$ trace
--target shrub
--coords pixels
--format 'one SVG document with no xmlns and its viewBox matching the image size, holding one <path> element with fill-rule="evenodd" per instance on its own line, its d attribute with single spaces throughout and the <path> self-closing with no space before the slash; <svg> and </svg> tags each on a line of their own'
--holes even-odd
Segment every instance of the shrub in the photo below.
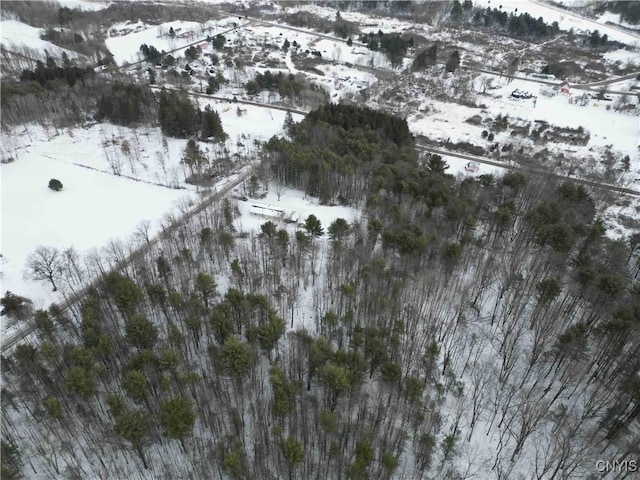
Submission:
<svg viewBox="0 0 640 480">
<path fill-rule="evenodd" d="M 63 184 L 57 179 L 50 179 L 49 184 L 48 182 L 48 187 L 53 190 L 58 191 L 62 190 L 63 186 Z"/>
</svg>

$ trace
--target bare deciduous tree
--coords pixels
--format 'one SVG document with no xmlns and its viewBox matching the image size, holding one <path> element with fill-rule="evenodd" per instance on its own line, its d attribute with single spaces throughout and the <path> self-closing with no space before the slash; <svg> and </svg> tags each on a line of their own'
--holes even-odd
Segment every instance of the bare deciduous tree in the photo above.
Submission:
<svg viewBox="0 0 640 480">
<path fill-rule="evenodd" d="M 64 270 L 64 261 L 62 256 L 58 250 L 54 247 L 38 246 L 33 253 L 28 256 L 26 262 L 27 271 L 25 273 L 25 278 L 37 281 L 47 281 L 51 283 L 53 291 L 57 291 L 56 280 L 60 278 Z"/>
</svg>

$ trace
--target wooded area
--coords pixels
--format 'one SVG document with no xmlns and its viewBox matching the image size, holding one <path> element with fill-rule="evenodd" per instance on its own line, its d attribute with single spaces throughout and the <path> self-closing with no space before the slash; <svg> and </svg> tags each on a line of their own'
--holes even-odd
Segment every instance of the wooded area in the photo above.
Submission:
<svg viewBox="0 0 640 480">
<path fill-rule="evenodd" d="M 287 128 L 288 138 L 273 138 L 265 147 L 261 178 L 298 188 L 326 203 L 346 203 L 362 209 L 362 220 L 340 219 L 326 226 L 311 218 L 299 229 L 266 222 L 259 231 L 239 231 L 234 201 L 224 200 L 184 223 L 170 218 L 160 242 L 130 263 L 122 262 L 136 246 L 112 242 L 107 250 L 81 259 L 65 251 L 54 284 L 69 295 L 96 274 L 103 280 L 70 310 L 36 311 L 37 330 L 30 340 L 2 358 L 2 477 L 32 476 L 36 468 L 68 478 L 334 478 L 472 478 L 475 471 L 490 472 L 500 480 L 521 466 L 535 478 L 589 478 L 596 458 L 637 459 L 640 406 L 640 292 L 636 284 L 639 244 L 608 240 L 598 215 L 607 199 L 569 181 L 561 183 L 516 173 L 456 180 L 441 157 L 418 155 L 405 120 L 357 106 L 325 105 Z M 476 449 L 479 441 L 495 445 L 491 469 Z"/>
</svg>

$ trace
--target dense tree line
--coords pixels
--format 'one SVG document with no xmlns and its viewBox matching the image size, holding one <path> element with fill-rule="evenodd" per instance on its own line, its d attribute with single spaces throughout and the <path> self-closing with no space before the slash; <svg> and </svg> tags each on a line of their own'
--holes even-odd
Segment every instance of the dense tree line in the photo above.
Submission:
<svg viewBox="0 0 640 480">
<path fill-rule="evenodd" d="M 265 147 L 271 154 L 272 168 L 280 180 L 305 190 L 308 194 L 320 197 L 322 202 L 336 201 L 352 202 L 361 196 L 366 186 L 355 178 L 366 177 L 393 163 L 415 158 L 412 148 L 413 140 L 405 121 L 367 108 L 341 104 L 326 104 L 309 113 L 300 125 L 291 129 L 291 140 L 272 138 Z"/>
<path fill-rule="evenodd" d="M 316 84 L 309 81 L 302 75 L 285 74 L 281 72 L 274 74 L 268 70 L 263 73 L 258 72 L 253 80 L 249 80 L 245 85 L 245 90 L 248 95 L 255 95 L 263 91 L 267 91 L 273 93 L 277 93 L 284 99 L 295 104 L 311 105 L 313 107 L 325 103 L 328 98 L 327 92 L 321 87 Z"/>
<path fill-rule="evenodd" d="M 38 61 L 35 70 L 23 70 L 20 76 L 20 81 L 30 81 L 37 82 L 44 87 L 50 89 L 55 89 L 57 81 L 63 82 L 72 88 L 78 80 L 84 85 L 86 79 L 89 79 L 95 76 L 94 70 L 90 67 L 83 68 L 72 66 L 66 66 L 60 67 L 56 65 L 54 60 L 49 58 L 45 66 L 44 62 Z"/>
<path fill-rule="evenodd" d="M 481 26 L 487 28 L 496 29 L 517 38 L 531 37 L 542 38 L 553 36 L 559 33 L 559 26 L 556 21 L 549 25 L 540 17 L 536 19 L 527 13 L 514 14 L 512 13 L 507 13 L 496 8 L 492 9 L 488 6 L 486 10 L 480 9 L 476 9 L 472 19 L 473 26 Z"/>
<path fill-rule="evenodd" d="M 306 83 L 303 79 L 291 74 L 284 74 L 281 72 L 275 75 L 268 70 L 262 74 L 258 72 L 253 80 L 248 81 L 245 88 L 248 95 L 254 95 L 261 91 L 268 90 L 266 91 L 277 92 L 283 97 L 292 97 L 300 94 Z"/>
<path fill-rule="evenodd" d="M 212 140 L 216 142 L 224 142 L 228 137 L 224 131 L 218 113 L 208 106 L 203 111 L 189 99 L 184 91 L 169 91 L 162 89 L 158 96 L 159 105 L 158 118 L 161 129 L 165 135 L 172 136 L 179 138 L 200 137 L 204 140 Z"/>
<path fill-rule="evenodd" d="M 145 61 L 150 63 L 154 65 L 160 65 L 162 58 L 165 54 L 164 50 L 163 52 L 158 51 L 156 47 L 152 45 L 142 44 L 139 49 Z"/>
<path fill-rule="evenodd" d="M 358 24 L 342 19 L 339 10 L 336 14 L 334 19 L 326 18 L 320 16 L 306 11 L 300 11 L 298 12 L 286 14 L 283 18 L 284 22 L 294 26 L 310 28 L 326 33 L 334 33 L 342 38 L 346 38 L 357 34 L 358 30 Z"/>
<path fill-rule="evenodd" d="M 151 91 L 148 87 L 133 84 L 123 83 L 113 83 L 108 86 L 105 93 L 100 97 L 97 103 L 97 118 L 99 121 L 106 119 L 113 123 L 126 126 L 143 122 L 143 121 L 153 117 L 155 113 L 155 100 Z"/>
<path fill-rule="evenodd" d="M 53 123 L 59 126 L 67 126 L 77 124 L 84 121 L 94 114 L 97 101 L 104 92 L 105 84 L 102 79 L 91 77 L 79 82 L 74 82 L 73 87 L 61 79 L 55 79 L 47 83 L 46 88 L 36 81 L 14 81 L 9 79 L 3 80 L 1 86 L 2 120 L 3 124 L 10 125 L 31 122 L 45 125 Z"/>
</svg>

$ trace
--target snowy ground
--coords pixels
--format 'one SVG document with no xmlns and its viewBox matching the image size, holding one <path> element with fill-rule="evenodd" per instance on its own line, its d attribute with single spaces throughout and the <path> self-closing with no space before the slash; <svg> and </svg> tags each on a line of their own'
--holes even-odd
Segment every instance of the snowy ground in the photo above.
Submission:
<svg viewBox="0 0 640 480">
<path fill-rule="evenodd" d="M 620 25 L 626 29 L 637 30 L 640 34 L 640 26 L 626 23 L 621 20 L 621 15 L 607 11 L 601 14 L 597 19 L 597 23 L 608 24 L 613 24 Z"/>
<path fill-rule="evenodd" d="M 469 125 L 463 121 L 475 115 L 488 116 L 507 115 L 512 119 L 519 119 L 530 122 L 541 120 L 560 127 L 577 128 L 581 126 L 592 135 L 587 148 L 610 145 L 622 155 L 629 155 L 632 160 L 631 166 L 633 171 L 640 169 L 638 158 L 638 117 L 628 114 L 619 113 L 611 109 L 607 110 L 607 105 L 613 104 L 617 99 L 617 95 L 609 102 L 592 100 L 585 106 L 569 103 L 569 97 L 558 95 L 548 97 L 540 94 L 541 85 L 516 79 L 509 83 L 504 79 L 495 82 L 496 90 L 487 90 L 487 95 L 480 96 L 478 102 L 488 105 L 486 109 L 471 108 L 466 106 L 429 99 L 424 101 L 418 112 L 409 115 L 407 119 L 413 132 L 417 134 L 422 134 L 434 139 L 443 140 L 450 138 L 452 142 L 467 141 L 481 145 L 487 143 L 479 136 L 486 127 Z M 516 88 L 538 97 L 534 104 L 534 99 L 516 99 L 509 96 Z M 510 132 L 503 132 L 503 138 L 496 136 L 496 141 L 508 141 Z M 580 96 L 585 92 L 576 90 L 573 96 Z"/>
<path fill-rule="evenodd" d="M 77 53 L 57 46 L 50 42 L 39 38 L 46 31 L 40 28 L 36 28 L 16 20 L 2 20 L 0 23 L 0 42 L 4 48 L 12 52 L 23 53 L 24 48 L 31 52 L 40 52 L 43 59 L 45 50 L 51 55 L 55 57 L 60 57 L 65 51 L 70 58 L 77 58 Z"/>
<path fill-rule="evenodd" d="M 83 167 L 80 162 L 100 157 L 102 153 L 98 147 L 100 140 L 96 134 L 94 145 L 87 144 L 85 139 L 77 138 L 64 134 L 49 139 L 43 128 L 31 127 L 29 133 L 31 140 L 20 151 L 16 161 L 1 166 L 2 204 L 2 219 L 1 248 L 5 263 L 2 267 L 2 292 L 8 290 L 32 299 L 36 308 L 47 307 L 55 298 L 47 287 L 23 278 L 26 257 L 39 245 L 52 246 L 61 249 L 74 248 L 79 254 L 106 244 L 108 240 L 128 236 L 142 220 L 152 220 L 154 229 L 160 225 L 157 221 L 178 199 L 195 196 L 193 192 L 168 188 L 112 175 L 108 172 Z M 58 178 L 64 185 L 62 192 L 54 192 L 47 187 L 50 178 Z"/>
<path fill-rule="evenodd" d="M 109 240 L 127 238 L 143 220 L 152 221 L 152 231 L 156 231 L 164 214 L 177 202 L 196 198 L 195 187 L 185 184 L 185 169 L 180 163 L 187 140 L 168 138 L 165 146 L 158 128 L 140 128 L 135 130 L 110 124 L 97 124 L 90 127 L 55 131 L 36 126 L 23 127 L 9 135 L 3 135 L 2 146 L 5 156 L 12 156 L 16 161 L 0 166 L 2 212 L 0 252 L 3 256 L 0 278 L 0 291 L 9 291 L 33 299 L 35 308 L 42 308 L 59 299 L 46 285 L 23 279 L 25 258 L 39 245 L 52 246 L 61 249 L 73 248 L 80 254 L 107 244 Z M 242 117 L 237 114 L 237 104 L 202 100 L 201 109 L 208 103 L 219 112 L 224 130 L 230 136 L 226 146 L 230 153 L 242 153 L 254 159 L 251 153 L 254 140 L 264 141 L 281 131 L 285 115 L 284 111 L 241 105 Z M 46 187 L 51 178 L 58 178 L 65 185 L 62 192 L 54 192 Z M 130 155 L 123 154 L 122 147 L 125 140 L 130 144 Z M 113 163 L 120 164 L 121 176 L 113 174 Z M 213 149 L 211 145 L 201 144 L 202 149 Z M 294 122 L 303 117 L 293 114 Z"/>
<path fill-rule="evenodd" d="M 108 48 L 114 56 L 114 60 L 119 64 L 136 62 L 142 59 L 139 48 L 143 44 L 153 46 L 160 51 L 170 51 L 202 39 L 206 39 L 207 35 L 215 35 L 221 28 L 218 22 L 212 20 L 204 19 L 203 23 L 179 21 L 167 22 L 156 26 L 145 24 L 141 22 L 133 23 L 127 22 L 114 25 L 109 29 L 110 35 L 105 42 Z M 175 30 L 176 36 L 172 38 L 168 35 L 171 27 Z M 213 30 L 204 30 L 209 28 Z"/>
<path fill-rule="evenodd" d="M 618 49 L 605 53 L 603 56 L 606 62 L 615 63 L 619 62 L 621 66 L 633 66 L 638 67 L 640 64 L 640 56 L 637 51 L 633 51 L 622 49 Z"/>
</svg>

